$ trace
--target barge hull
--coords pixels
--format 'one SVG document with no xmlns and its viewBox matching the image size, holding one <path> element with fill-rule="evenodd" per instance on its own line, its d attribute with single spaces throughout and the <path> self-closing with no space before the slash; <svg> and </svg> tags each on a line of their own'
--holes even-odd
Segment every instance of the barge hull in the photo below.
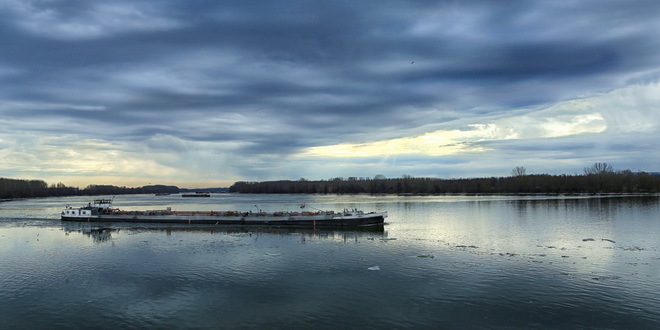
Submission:
<svg viewBox="0 0 660 330">
<path fill-rule="evenodd" d="M 388 212 L 371 212 L 367 213 L 355 209 L 350 211 L 346 209 L 341 212 L 328 211 L 308 212 L 262 212 L 254 213 L 250 211 L 246 212 L 228 211 L 172 211 L 169 207 L 165 210 L 129 211 L 124 211 L 111 207 L 112 200 L 104 199 L 98 199 L 84 207 L 74 208 L 67 206 L 61 213 L 61 221 L 92 222 L 156 223 L 172 223 L 218 225 L 258 225 L 304 227 L 353 227 L 377 225 L 383 225 Z"/>
<path fill-rule="evenodd" d="M 294 218 L 287 218 L 279 219 L 251 217 L 253 218 L 237 218 L 214 216 L 198 216 L 194 217 L 176 216 L 132 216 L 110 215 L 102 215 L 83 218 L 79 217 L 70 217 L 62 216 L 62 221 L 93 222 L 114 222 L 137 223 L 170 223 L 226 225 L 259 225 L 282 226 L 307 227 L 320 227 L 325 226 L 340 227 L 380 225 L 384 224 L 384 217 L 379 214 L 375 215 L 366 215 L 361 217 L 341 218 L 326 218 L 316 219 L 308 217 L 298 219 Z"/>
</svg>

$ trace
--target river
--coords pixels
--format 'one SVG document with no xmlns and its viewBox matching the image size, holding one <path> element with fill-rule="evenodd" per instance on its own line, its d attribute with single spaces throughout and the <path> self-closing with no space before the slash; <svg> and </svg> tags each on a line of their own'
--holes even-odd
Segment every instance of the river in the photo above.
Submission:
<svg viewBox="0 0 660 330">
<path fill-rule="evenodd" d="M 302 203 L 309 209 L 336 210 L 358 208 L 367 211 L 389 211 L 384 228 L 356 231 L 208 226 L 62 223 L 58 215 L 66 205 L 85 206 L 91 197 L 72 197 L 20 200 L 0 203 L 0 328 L 346 328 L 527 328 L 660 329 L 660 196 L 422 196 L 214 194 L 209 198 L 183 198 L 179 196 L 123 195 L 114 197 L 114 207 L 130 210 L 171 208 L 175 210 L 299 210 Z"/>
</svg>

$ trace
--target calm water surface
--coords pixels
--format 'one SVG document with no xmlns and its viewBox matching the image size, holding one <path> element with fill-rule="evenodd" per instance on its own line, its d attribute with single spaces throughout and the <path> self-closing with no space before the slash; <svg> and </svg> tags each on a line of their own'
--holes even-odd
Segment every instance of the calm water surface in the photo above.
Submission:
<svg viewBox="0 0 660 330">
<path fill-rule="evenodd" d="M 314 209 L 342 209 L 387 210 L 389 214 L 385 228 L 368 231 L 326 231 L 210 226 L 202 227 L 72 223 L 60 223 L 59 213 L 66 204 L 76 206 L 88 203 L 88 196 L 0 202 L 0 328 L 426 328 L 567 328 L 660 329 L 660 196 L 632 197 L 542 197 L 474 196 L 410 197 L 394 196 L 250 195 L 218 194 L 208 198 L 183 199 L 178 195 L 162 196 L 144 195 L 115 197 L 115 206 L 125 209 L 226 210 L 296 210 L 302 202 Z"/>
</svg>

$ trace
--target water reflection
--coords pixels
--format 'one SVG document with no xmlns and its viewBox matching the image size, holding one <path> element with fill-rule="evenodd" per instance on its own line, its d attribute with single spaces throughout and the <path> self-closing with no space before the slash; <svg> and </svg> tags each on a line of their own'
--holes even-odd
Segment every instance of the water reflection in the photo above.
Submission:
<svg viewBox="0 0 660 330">
<path fill-rule="evenodd" d="M 203 225 L 191 226 L 182 225 L 178 226 L 168 225 L 166 226 L 154 224 L 144 224 L 140 226 L 116 224 L 108 224 L 105 226 L 96 226 L 85 223 L 63 222 L 62 229 L 66 235 L 73 233 L 79 233 L 92 239 L 94 243 L 106 243 L 112 241 L 112 234 L 124 232 L 133 233 L 141 232 L 152 233 L 163 233 L 167 236 L 171 236 L 174 233 L 193 233 L 217 235 L 277 235 L 281 236 L 296 235 L 301 235 L 301 237 L 312 237 L 322 239 L 335 239 L 340 238 L 346 240 L 362 238 L 381 238 L 386 239 L 387 233 L 384 229 L 384 225 L 378 225 L 353 228 L 349 230 L 333 229 L 324 228 L 320 229 L 283 227 L 251 226 L 207 226 Z"/>
<path fill-rule="evenodd" d="M 234 195 L 210 198 L 236 204 L 239 210 L 258 203 L 273 208 L 300 200 L 330 208 L 349 206 L 390 211 L 387 225 L 353 230 L 168 225 L 61 222 L 57 217 L 62 200 L 22 201 L 18 204 L 35 204 L 25 215 L 0 215 L 0 302 L 1 328 L 361 328 L 606 328 L 660 329 L 660 301 L 658 296 L 660 209 L 658 197 L 475 196 L 266 196 Z M 153 196 L 122 196 L 128 205 L 156 204 Z"/>
<path fill-rule="evenodd" d="M 97 243 L 110 242 L 112 238 L 112 234 L 113 229 L 107 228 L 91 228 L 87 229 L 83 229 L 79 231 L 84 235 L 92 238 L 93 242 Z M 68 231 L 65 233 L 67 234 L 70 232 Z"/>
</svg>

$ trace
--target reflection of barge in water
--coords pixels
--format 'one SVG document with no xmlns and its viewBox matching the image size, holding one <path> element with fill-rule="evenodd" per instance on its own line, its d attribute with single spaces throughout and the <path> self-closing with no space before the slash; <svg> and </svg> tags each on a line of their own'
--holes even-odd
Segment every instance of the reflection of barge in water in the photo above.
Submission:
<svg viewBox="0 0 660 330">
<path fill-rule="evenodd" d="M 384 225 L 377 225 L 360 227 L 340 228 L 323 227 L 319 228 L 264 226 L 243 226 L 221 225 L 199 225 L 191 226 L 183 224 L 167 224 L 145 223 L 138 224 L 126 223 L 98 223 L 72 222 L 68 221 L 62 223 L 62 228 L 67 234 L 77 232 L 90 237 L 97 243 L 112 240 L 112 234 L 121 232 L 136 233 L 140 232 L 162 233 L 169 235 L 176 233 L 220 234 L 229 235 L 247 236 L 260 235 L 297 235 L 327 239 L 352 239 L 365 238 L 370 240 L 379 239 L 384 240 L 387 234 L 384 229 Z"/>
<path fill-rule="evenodd" d="M 160 233 L 168 236 L 181 233 L 197 234 L 226 235 L 234 237 L 259 237 L 263 235 L 288 236 L 299 236 L 302 243 L 311 238 L 323 240 L 335 240 L 350 241 L 363 239 L 370 240 L 389 240 L 382 224 L 378 225 L 362 227 L 340 228 L 323 227 L 319 228 L 285 227 L 252 226 L 246 227 L 218 225 L 199 225 L 191 226 L 180 224 L 142 224 L 138 225 L 127 223 L 104 224 L 98 223 L 93 224 L 78 222 L 63 222 L 63 228 L 67 236 L 71 233 L 78 233 L 91 238 L 96 243 L 112 242 L 114 234 L 125 233 L 129 235 L 140 233 Z M 102 224 L 104 227 L 96 227 Z"/>
<path fill-rule="evenodd" d="M 366 213 L 359 210 L 345 210 L 340 212 L 330 211 L 302 212 L 266 212 L 208 211 L 172 211 L 169 207 L 165 210 L 125 211 L 110 207 L 113 201 L 105 199 L 100 199 L 79 208 L 66 207 L 61 214 L 61 220 L 66 221 L 80 221 L 93 222 L 174 223 L 247 226 L 256 225 L 302 227 L 354 227 L 378 225 L 383 225 L 388 212 L 372 212 Z"/>
</svg>

